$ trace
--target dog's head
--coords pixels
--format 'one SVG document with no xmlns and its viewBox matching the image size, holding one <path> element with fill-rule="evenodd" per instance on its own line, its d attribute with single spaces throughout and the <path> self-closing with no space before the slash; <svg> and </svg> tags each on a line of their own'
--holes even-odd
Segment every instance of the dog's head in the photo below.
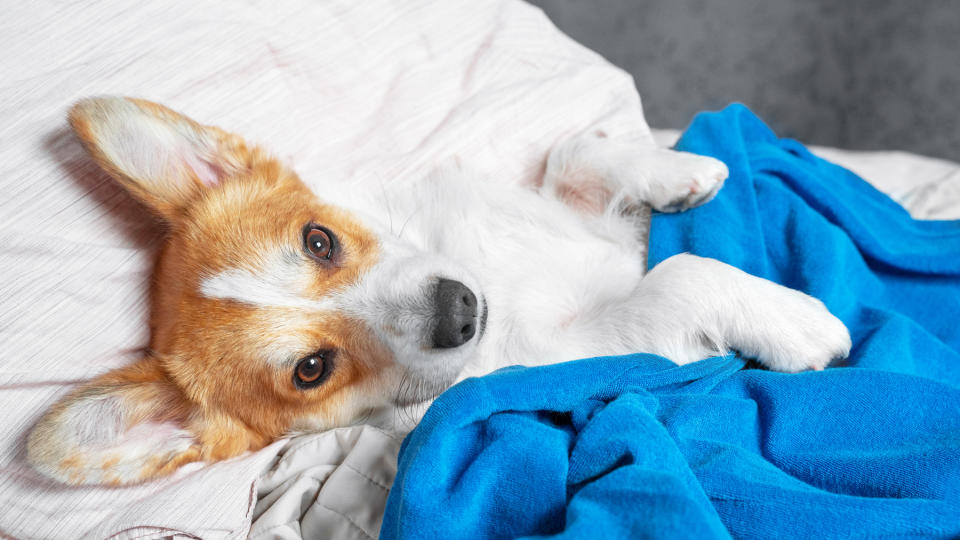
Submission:
<svg viewBox="0 0 960 540">
<path fill-rule="evenodd" d="M 332 203 L 337 194 L 312 193 L 290 169 L 233 134 L 197 123 L 158 104 L 125 98 L 99 98 L 82 101 L 71 110 L 70 122 L 92 156 L 111 175 L 166 222 L 168 230 L 155 272 L 150 352 L 138 362 L 106 374 L 73 391 L 45 415 L 29 437 L 28 458 L 43 474 L 72 483 L 131 483 L 165 474 L 190 461 L 221 459 L 261 447 L 286 434 L 347 425 L 382 407 L 412 404 L 435 396 L 452 383 L 482 335 L 486 306 L 474 280 L 454 263 L 414 247 L 376 227 L 376 219 L 365 219 Z"/>
</svg>

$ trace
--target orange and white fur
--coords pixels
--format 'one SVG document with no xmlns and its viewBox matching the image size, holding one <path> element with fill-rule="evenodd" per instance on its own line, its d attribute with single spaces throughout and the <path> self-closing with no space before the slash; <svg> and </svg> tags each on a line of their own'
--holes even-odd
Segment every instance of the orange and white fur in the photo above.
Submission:
<svg viewBox="0 0 960 540">
<path fill-rule="evenodd" d="M 818 300 L 712 260 L 678 254 L 646 273 L 644 228 L 649 214 L 634 210 L 642 202 L 664 211 L 679 211 L 712 199 L 728 174 L 718 160 L 651 147 L 649 143 L 587 134 L 560 144 L 550 154 L 539 190 L 480 179 L 452 163 L 426 178 L 345 186 L 333 180 L 315 194 L 292 171 L 267 153 L 220 129 L 203 126 L 158 104 L 108 96 L 81 101 L 70 111 L 70 123 L 95 160 L 169 226 L 155 271 L 149 352 L 134 364 L 109 372 L 73 390 L 44 416 L 28 438 L 28 458 L 41 473 L 69 483 L 129 484 L 164 475 L 189 462 L 221 460 L 260 448 L 281 437 L 364 421 L 384 410 L 428 401 L 459 379 L 513 364 L 544 364 L 590 356 L 637 352 L 659 353 L 681 364 L 734 348 L 779 372 L 819 369 L 850 351 L 847 329 Z"/>
</svg>

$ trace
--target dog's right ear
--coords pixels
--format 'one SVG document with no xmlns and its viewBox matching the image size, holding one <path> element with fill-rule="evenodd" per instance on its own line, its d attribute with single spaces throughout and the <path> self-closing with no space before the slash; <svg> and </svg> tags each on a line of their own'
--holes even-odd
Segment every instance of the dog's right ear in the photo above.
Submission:
<svg viewBox="0 0 960 540">
<path fill-rule="evenodd" d="M 99 483 L 128 484 L 171 471 L 181 464 L 200 459 L 197 437 L 186 428 L 193 410 L 192 406 L 169 380 L 154 360 L 144 359 L 137 363 L 105 374 L 77 388 L 52 408 L 33 429 L 28 439 L 27 450 L 28 459 L 37 470 L 52 478 L 68 483 L 79 484 Z"/>
<path fill-rule="evenodd" d="M 115 178 L 134 195 L 149 206 L 162 217 L 170 219 L 194 197 L 203 190 L 216 185 L 231 177 L 250 170 L 253 153 L 241 138 L 214 127 L 201 125 L 186 117 L 158 104 L 143 100 L 119 97 L 97 97 L 80 101 L 70 109 L 69 122 L 97 163 Z"/>
<path fill-rule="evenodd" d="M 131 484 L 170 474 L 180 466 L 191 462 L 226 459 L 254 447 L 262 446 L 242 424 L 225 415 L 198 407 L 179 389 L 155 358 L 145 358 L 135 363 L 104 374 L 75 389 L 49 410 L 34 427 L 27 440 L 27 459 L 38 471 L 51 478 L 70 484 Z"/>
</svg>

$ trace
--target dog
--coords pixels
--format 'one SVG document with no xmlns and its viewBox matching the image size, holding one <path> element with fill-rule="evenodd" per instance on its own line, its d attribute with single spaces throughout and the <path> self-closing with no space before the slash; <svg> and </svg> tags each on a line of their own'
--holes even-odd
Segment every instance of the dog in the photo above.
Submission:
<svg viewBox="0 0 960 540">
<path fill-rule="evenodd" d="M 647 207 L 666 212 L 681 211 L 710 201 L 728 176 L 726 165 L 715 159 L 654 147 L 651 142 L 586 133 L 561 142 L 547 156 L 542 184 L 534 188 L 486 181 L 453 161 L 427 177 L 346 188 L 334 183 L 315 194 L 287 167 L 263 150 L 224 130 L 202 125 L 159 104 L 117 96 L 81 100 L 69 113 L 69 122 L 95 161 L 169 226 L 154 274 L 150 348 L 142 359 L 78 386 L 44 415 L 28 437 L 28 459 L 38 471 L 56 480 L 76 484 L 131 484 L 166 475 L 188 462 L 221 460 L 263 447 L 281 437 L 358 423 L 376 411 L 428 402 L 458 380 L 513 364 L 538 365 L 592 356 L 650 351 L 682 365 L 733 349 L 777 371 L 818 370 L 850 352 L 848 329 L 818 300 L 716 261 L 681 253 L 646 271 Z"/>
</svg>

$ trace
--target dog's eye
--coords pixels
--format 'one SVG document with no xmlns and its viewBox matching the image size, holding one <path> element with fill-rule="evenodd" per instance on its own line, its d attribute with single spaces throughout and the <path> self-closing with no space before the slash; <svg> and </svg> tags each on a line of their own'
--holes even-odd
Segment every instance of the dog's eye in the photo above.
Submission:
<svg viewBox="0 0 960 540">
<path fill-rule="evenodd" d="M 304 229 L 303 236 L 305 248 L 310 255 L 316 259 L 323 260 L 330 260 L 333 255 L 335 244 L 335 238 L 330 231 L 322 227 L 312 224 L 308 224 Z"/>
<path fill-rule="evenodd" d="M 294 382 L 297 387 L 301 389 L 306 389 L 315 387 L 324 382 L 331 372 L 331 353 L 325 351 L 310 355 L 300 360 L 296 366 L 294 372 Z"/>
</svg>

